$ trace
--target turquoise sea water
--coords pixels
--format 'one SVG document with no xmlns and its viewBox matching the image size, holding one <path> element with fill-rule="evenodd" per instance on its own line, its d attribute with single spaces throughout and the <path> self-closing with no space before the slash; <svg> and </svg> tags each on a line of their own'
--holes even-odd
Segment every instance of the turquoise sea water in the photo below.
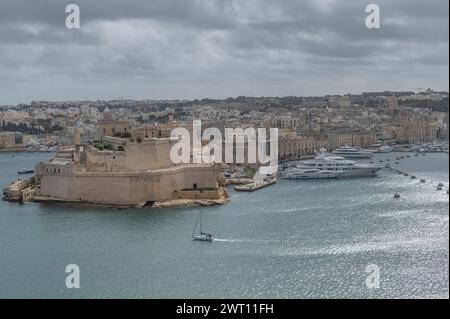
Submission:
<svg viewBox="0 0 450 319">
<path fill-rule="evenodd" d="M 209 243 L 192 241 L 191 234 L 200 208 L 164 209 L 131 209 L 123 210 L 82 206 L 29 203 L 22 205 L 0 201 L 0 298 L 248 298 L 449 298 L 449 196 L 444 192 L 448 187 L 448 154 L 432 154 L 416 157 L 411 154 L 397 165 L 403 170 L 417 176 L 417 180 L 384 171 L 374 178 L 306 181 L 281 180 L 275 185 L 253 193 L 238 193 L 230 190 L 231 202 L 227 205 L 203 209 L 204 228 L 215 235 L 216 241 Z M 33 167 L 35 163 L 48 158 L 50 154 L 26 153 L 13 155 L 0 152 L 0 188 L 17 179 L 19 169 Z M 65 266 L 76 263 L 80 268 L 81 289 L 67 289 Z M 376 264 L 380 270 L 380 289 L 368 289 L 365 284 L 368 264 Z M 400 156 L 405 154 L 379 154 L 373 161 Z M 436 191 L 437 182 L 445 183 L 444 190 Z M 400 199 L 393 199 L 394 192 L 402 194 Z M 419 178 L 425 178 L 428 183 L 420 184 Z"/>
</svg>

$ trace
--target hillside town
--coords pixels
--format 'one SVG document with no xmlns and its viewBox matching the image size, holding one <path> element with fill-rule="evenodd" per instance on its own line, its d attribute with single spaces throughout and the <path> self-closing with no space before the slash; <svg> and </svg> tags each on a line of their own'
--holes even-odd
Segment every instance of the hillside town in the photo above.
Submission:
<svg viewBox="0 0 450 319">
<path fill-rule="evenodd" d="M 224 128 L 270 127 L 279 129 L 279 160 L 285 160 L 313 155 L 318 150 L 322 148 L 332 150 L 345 145 L 366 148 L 376 147 L 382 145 L 404 145 L 431 142 L 438 140 L 448 141 L 449 126 L 448 109 L 449 101 L 448 92 L 438 92 L 428 89 L 417 92 L 410 91 L 392 92 L 370 92 L 353 95 L 313 97 L 241 97 L 222 99 L 182 100 L 132 100 L 123 98 L 107 101 L 65 101 L 59 102 L 39 101 L 11 106 L 0 106 L 0 151 L 36 151 L 47 152 L 55 151 L 58 146 L 74 145 L 75 131 L 79 134 L 80 142 L 85 143 L 100 140 L 105 136 L 119 137 L 139 134 L 143 137 L 168 137 L 173 127 L 191 127 L 193 119 L 200 119 L 204 128 L 217 126 L 222 132 Z"/>
</svg>

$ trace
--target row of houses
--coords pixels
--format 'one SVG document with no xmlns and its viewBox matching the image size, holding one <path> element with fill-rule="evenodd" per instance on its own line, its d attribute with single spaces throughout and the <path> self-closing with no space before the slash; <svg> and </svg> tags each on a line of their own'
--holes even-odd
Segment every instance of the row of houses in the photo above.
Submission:
<svg viewBox="0 0 450 319">
<path fill-rule="evenodd" d="M 23 137 L 22 133 L 18 132 L 0 132 L 0 151 L 10 151 L 23 149 L 25 146 L 24 147 Z"/>
</svg>

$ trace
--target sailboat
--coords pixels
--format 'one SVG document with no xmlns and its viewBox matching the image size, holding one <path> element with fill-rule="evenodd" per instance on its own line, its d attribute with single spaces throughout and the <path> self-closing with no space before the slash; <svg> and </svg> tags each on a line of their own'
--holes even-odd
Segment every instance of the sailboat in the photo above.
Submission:
<svg viewBox="0 0 450 319">
<path fill-rule="evenodd" d="M 193 240 L 204 241 L 212 241 L 213 239 L 213 238 L 212 234 L 207 233 L 203 232 L 202 227 L 202 212 L 200 212 L 200 213 L 195 226 L 192 234 Z M 200 233 L 196 234 L 196 232 L 198 224 L 200 224 Z"/>
</svg>

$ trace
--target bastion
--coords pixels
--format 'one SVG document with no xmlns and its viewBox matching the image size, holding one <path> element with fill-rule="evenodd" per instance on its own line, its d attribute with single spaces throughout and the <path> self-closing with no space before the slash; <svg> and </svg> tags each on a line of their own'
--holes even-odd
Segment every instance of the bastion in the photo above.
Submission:
<svg viewBox="0 0 450 319">
<path fill-rule="evenodd" d="M 136 142 L 131 139 L 111 137 L 106 137 L 100 142 L 92 142 L 88 144 L 79 144 L 70 148 L 60 149 L 54 157 L 46 163 L 40 163 L 36 165 L 35 174 L 32 185 L 25 185 L 33 190 L 32 200 L 44 202 L 49 201 L 87 203 L 104 205 L 135 206 L 155 205 L 155 207 L 162 207 L 199 204 L 206 205 L 224 204 L 229 200 L 226 191 L 219 185 L 217 168 L 212 164 L 186 164 L 174 165 L 170 159 L 170 150 L 173 142 L 168 138 L 154 138 L 144 139 Z"/>
</svg>

